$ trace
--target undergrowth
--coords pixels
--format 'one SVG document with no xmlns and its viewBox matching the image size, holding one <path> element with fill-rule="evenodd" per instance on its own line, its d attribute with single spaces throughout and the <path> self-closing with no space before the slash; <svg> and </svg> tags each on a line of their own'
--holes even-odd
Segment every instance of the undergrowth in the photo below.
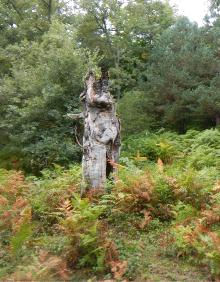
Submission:
<svg viewBox="0 0 220 282">
<path fill-rule="evenodd" d="M 157 255 L 162 258 L 178 258 L 179 262 L 187 261 L 192 264 L 207 270 L 208 279 L 220 279 L 220 180 L 219 176 L 220 162 L 220 132 L 216 130 L 207 130 L 202 132 L 194 131 L 189 131 L 184 135 L 178 135 L 168 132 L 148 133 L 130 138 L 125 141 L 122 148 L 122 156 L 114 183 L 110 181 L 106 184 L 105 191 L 90 192 L 84 198 L 80 198 L 81 174 L 80 166 L 73 166 L 67 170 L 55 165 L 54 170 L 43 170 L 41 178 L 31 177 L 24 178 L 23 172 L 0 170 L 0 248 L 0 279 L 10 281 L 76 281 L 76 276 L 79 281 L 95 277 L 92 281 L 103 279 L 125 280 L 148 279 L 150 274 L 143 272 L 150 267 L 150 262 L 142 257 L 149 255 L 143 250 L 150 251 L 149 244 L 156 245 Z"/>
</svg>

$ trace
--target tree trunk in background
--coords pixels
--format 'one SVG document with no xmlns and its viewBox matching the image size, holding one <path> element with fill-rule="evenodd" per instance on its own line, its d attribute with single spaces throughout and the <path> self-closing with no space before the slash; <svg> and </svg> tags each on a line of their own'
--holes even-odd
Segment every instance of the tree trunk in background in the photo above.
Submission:
<svg viewBox="0 0 220 282">
<path fill-rule="evenodd" d="M 51 22 L 52 6 L 52 0 L 49 0 L 48 5 L 48 21 Z"/>
<path fill-rule="evenodd" d="M 106 179 L 110 173 L 114 171 L 114 164 L 118 162 L 120 145 L 120 125 L 119 120 L 116 115 L 115 105 L 113 99 L 108 90 L 108 74 L 105 72 L 102 73 L 102 77 L 98 80 L 96 80 L 94 72 L 90 72 L 86 79 L 85 88 L 84 92 L 80 95 L 84 108 L 84 125 L 83 148 L 83 158 L 82 163 L 84 180 L 88 189 L 103 189 Z"/>
<path fill-rule="evenodd" d="M 216 115 L 216 119 L 215 117 L 216 121 L 216 126 L 219 126 L 220 124 L 220 115 Z"/>
</svg>

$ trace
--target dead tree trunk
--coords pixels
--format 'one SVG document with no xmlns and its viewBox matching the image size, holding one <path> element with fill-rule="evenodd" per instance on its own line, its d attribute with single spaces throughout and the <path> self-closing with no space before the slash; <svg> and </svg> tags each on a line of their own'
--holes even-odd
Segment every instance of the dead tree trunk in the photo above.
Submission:
<svg viewBox="0 0 220 282">
<path fill-rule="evenodd" d="M 84 91 L 80 96 L 84 108 L 83 113 L 76 115 L 67 115 L 71 118 L 84 118 L 83 154 L 83 158 L 82 162 L 84 183 L 85 183 L 87 189 L 103 189 L 105 183 L 111 172 L 115 171 L 115 165 L 118 161 L 119 157 L 120 143 L 120 122 L 116 115 L 116 111 L 114 101 L 108 89 L 108 74 L 105 72 L 102 73 L 102 77 L 97 81 L 94 72 L 89 72 L 86 78 Z"/>
<path fill-rule="evenodd" d="M 102 189 L 109 174 L 114 171 L 114 164 L 118 162 L 120 145 L 120 125 L 119 120 L 116 116 L 115 104 L 114 103 L 113 98 L 110 94 L 108 88 L 108 74 L 103 72 L 102 77 L 98 80 L 96 80 L 94 72 L 90 72 L 86 79 L 84 92 L 80 95 L 84 108 L 84 125 L 83 148 L 83 158 L 82 163 L 84 180 L 88 188 L 95 188 Z"/>
</svg>

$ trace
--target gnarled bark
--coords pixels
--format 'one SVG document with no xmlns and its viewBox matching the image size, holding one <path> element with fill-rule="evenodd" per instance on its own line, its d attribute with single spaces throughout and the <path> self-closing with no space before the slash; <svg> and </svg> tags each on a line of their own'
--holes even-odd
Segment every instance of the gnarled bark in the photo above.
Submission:
<svg viewBox="0 0 220 282">
<path fill-rule="evenodd" d="M 117 163 L 119 157 L 120 141 L 120 125 L 119 120 L 116 115 L 116 111 L 114 101 L 108 90 L 108 76 L 105 72 L 100 79 L 96 80 L 94 72 L 89 72 L 85 84 L 85 90 L 80 96 L 82 102 L 84 107 L 83 115 L 84 119 L 83 153 L 83 158 L 82 163 L 84 180 L 88 189 L 95 188 L 102 189 L 106 180 L 110 173 L 114 171 L 114 164 Z"/>
</svg>

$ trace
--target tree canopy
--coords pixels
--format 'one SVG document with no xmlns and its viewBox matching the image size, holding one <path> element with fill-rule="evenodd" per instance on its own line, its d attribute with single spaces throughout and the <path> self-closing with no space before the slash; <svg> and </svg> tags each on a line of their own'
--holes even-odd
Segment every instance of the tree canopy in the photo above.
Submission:
<svg viewBox="0 0 220 282">
<path fill-rule="evenodd" d="M 163 127 L 182 132 L 190 128 L 207 128 L 218 125 L 220 120 L 219 75 L 219 37 L 220 29 L 218 13 L 219 1 L 211 1 L 209 19 L 204 27 L 199 27 L 185 18 L 179 18 L 167 1 L 151 0 L 147 1 L 139 0 L 132 1 L 114 0 L 91 1 L 83 0 L 72 1 L 44 0 L 0 0 L 0 115 L 1 119 L 0 132 L 0 165 L 10 167 L 15 165 L 28 171 L 38 173 L 43 167 L 58 163 L 64 165 L 80 160 L 81 152 L 74 139 L 75 122 L 67 120 L 64 116 L 67 112 L 80 112 L 79 95 L 83 88 L 83 79 L 87 71 L 93 64 L 97 70 L 101 67 L 109 71 L 111 83 L 111 92 L 118 101 L 118 108 L 124 135 L 134 134 L 149 129 L 153 130 Z"/>
</svg>

